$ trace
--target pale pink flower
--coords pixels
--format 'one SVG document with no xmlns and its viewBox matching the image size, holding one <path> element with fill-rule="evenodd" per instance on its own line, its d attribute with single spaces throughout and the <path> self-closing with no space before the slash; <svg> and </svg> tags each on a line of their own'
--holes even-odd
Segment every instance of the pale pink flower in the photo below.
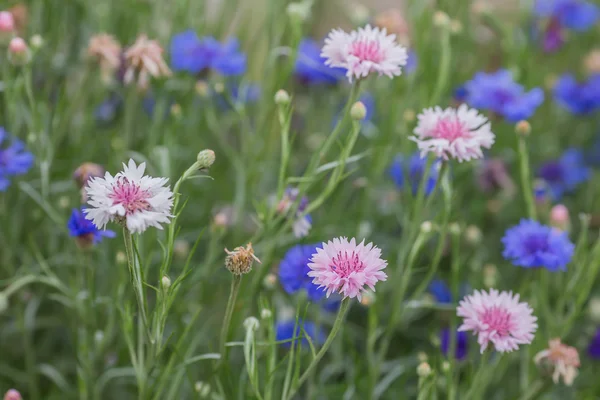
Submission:
<svg viewBox="0 0 600 400">
<path fill-rule="evenodd" d="M 526 302 L 519 302 L 519 296 L 506 291 L 500 292 L 494 289 L 490 289 L 489 293 L 485 291 L 476 291 L 473 295 L 465 297 L 459 304 L 457 311 L 457 315 L 464 318 L 463 324 L 457 330 L 462 331 L 472 331 L 477 334 L 481 353 L 485 350 L 490 341 L 498 352 L 510 352 L 517 349 L 520 344 L 530 344 L 537 328 L 536 317 L 532 315 L 533 310 Z"/>
<path fill-rule="evenodd" d="M 126 69 L 123 81 L 127 84 L 133 82 L 137 73 L 137 82 L 139 87 L 143 89 L 147 88 L 150 76 L 157 78 L 162 77 L 170 76 L 172 73 L 162 57 L 163 49 L 157 41 L 148 39 L 146 35 L 140 35 L 132 46 L 127 49 L 125 53 Z"/>
<path fill-rule="evenodd" d="M 121 66 L 121 56 L 122 50 L 121 46 L 113 36 L 105 33 L 101 33 L 92 37 L 89 42 L 87 51 L 88 56 L 98 61 L 104 79 L 108 80 L 113 73 Z"/>
<path fill-rule="evenodd" d="M 8 11 L 0 11 L 0 32 L 3 33 L 10 33 L 14 31 L 15 29 L 15 23 L 14 18 L 12 13 Z"/>
<path fill-rule="evenodd" d="M 408 56 L 406 48 L 396 43 L 396 35 L 387 35 L 387 29 L 373 28 L 369 24 L 366 27 L 347 33 L 339 29 L 334 29 L 325 40 L 325 44 L 320 55 L 326 59 L 325 64 L 331 67 L 338 67 L 347 69 L 346 75 L 350 81 L 366 77 L 371 73 L 377 73 L 391 78 L 401 75 L 401 67 L 407 64 Z"/>
<path fill-rule="evenodd" d="M 9 389 L 5 394 L 3 398 L 5 400 L 22 400 L 22 396 L 21 396 L 20 392 L 15 389 Z"/>
<path fill-rule="evenodd" d="M 325 288 L 328 296 L 333 292 L 338 292 L 346 297 L 361 299 L 361 292 L 367 290 L 365 286 L 375 291 L 374 285 L 379 281 L 385 281 L 388 277 L 382 270 L 386 268 L 387 262 L 380 258 L 382 251 L 371 243 L 365 245 L 364 239 L 358 246 L 354 237 L 350 241 L 345 237 L 341 237 L 322 244 L 322 248 L 317 248 L 316 253 L 312 255 L 311 262 L 307 264 L 310 269 L 308 276 L 313 278 L 313 283 Z"/>
<path fill-rule="evenodd" d="M 23 39 L 19 37 L 15 37 L 10 41 L 9 46 L 9 52 L 14 55 L 20 55 L 24 54 L 28 51 L 28 47 L 27 44 L 24 39 Z"/>
<path fill-rule="evenodd" d="M 128 165 L 123 164 L 123 171 L 118 173 L 114 177 L 106 171 L 104 178 L 93 177 L 89 180 L 86 188 L 88 203 L 91 207 L 84 210 L 87 219 L 92 221 L 99 229 L 104 229 L 108 222 L 116 221 L 122 223 L 131 233 L 143 233 L 150 225 L 162 230 L 161 223 L 170 223 L 171 211 L 173 204 L 173 194 L 167 185 L 168 178 L 156 178 L 144 176 L 145 162 L 137 166 L 133 160 L 129 160 Z"/>
<path fill-rule="evenodd" d="M 538 353 L 534 358 L 535 363 L 538 365 L 542 363 L 554 368 L 553 374 L 552 376 L 554 383 L 558 383 L 561 375 L 566 386 L 571 386 L 578 373 L 578 369 L 580 366 L 580 361 L 578 351 L 573 347 L 561 343 L 561 340 L 557 338 L 549 341 L 549 348 Z"/>
<path fill-rule="evenodd" d="M 483 158 L 482 148 L 490 148 L 495 140 L 495 136 L 491 131 L 491 126 L 486 117 L 482 115 L 475 109 L 471 109 L 463 103 L 458 109 L 448 108 L 444 110 L 439 107 L 425 109 L 418 117 L 418 123 L 414 131 L 415 136 L 411 137 L 417 144 L 422 156 L 430 152 L 446 160 L 453 158 L 460 162 Z"/>
</svg>

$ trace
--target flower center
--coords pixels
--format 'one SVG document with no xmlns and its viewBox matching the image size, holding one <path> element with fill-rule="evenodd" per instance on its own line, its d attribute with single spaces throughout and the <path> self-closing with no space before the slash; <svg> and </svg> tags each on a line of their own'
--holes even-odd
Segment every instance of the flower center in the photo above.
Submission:
<svg viewBox="0 0 600 400">
<path fill-rule="evenodd" d="M 563 176 L 564 172 L 561 164 L 557 162 L 550 162 L 543 166 L 540 171 L 540 176 L 548 182 L 553 183 L 561 182 L 563 180 Z"/>
<path fill-rule="evenodd" d="M 445 139 L 451 142 L 459 138 L 467 138 L 471 136 L 470 132 L 463 123 L 456 117 L 445 117 L 447 118 L 440 119 L 430 133 L 430 137 L 438 139 Z"/>
<path fill-rule="evenodd" d="M 345 278 L 349 276 L 353 272 L 359 272 L 364 270 L 365 265 L 359 257 L 354 251 L 349 254 L 345 250 L 344 252 L 340 251 L 336 256 L 332 258 L 332 265 L 330 266 L 340 277 Z"/>
<path fill-rule="evenodd" d="M 378 41 L 364 39 L 360 40 L 360 39 L 353 42 L 350 47 L 349 53 L 362 61 L 369 61 L 377 63 L 381 62 L 384 58 L 384 54 Z"/>
<path fill-rule="evenodd" d="M 512 327 L 511 314 L 504 308 L 500 308 L 496 306 L 488 308 L 482 314 L 481 319 L 485 324 L 489 326 L 488 330 L 492 330 L 496 331 L 499 335 L 504 336 L 508 336 Z"/>
<path fill-rule="evenodd" d="M 524 245 L 528 252 L 531 254 L 542 251 L 543 252 L 548 250 L 548 241 L 546 236 L 536 235 L 532 235 L 525 240 Z"/>
<path fill-rule="evenodd" d="M 142 210 L 149 210 L 151 207 L 147 200 L 151 196 L 146 190 L 142 190 L 139 185 L 130 181 L 126 178 L 121 178 L 113 186 L 113 191 L 109 197 L 113 200 L 113 205 L 120 204 L 125 208 L 127 216 L 129 215 Z"/>
</svg>

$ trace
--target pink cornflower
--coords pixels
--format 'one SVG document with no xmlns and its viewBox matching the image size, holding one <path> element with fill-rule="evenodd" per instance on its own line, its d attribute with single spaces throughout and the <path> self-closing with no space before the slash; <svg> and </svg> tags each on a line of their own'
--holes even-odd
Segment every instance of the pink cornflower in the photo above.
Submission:
<svg viewBox="0 0 600 400">
<path fill-rule="evenodd" d="M 566 386 L 571 386 L 578 373 L 578 369 L 580 366 L 580 361 L 578 352 L 576 348 L 563 344 L 559 338 L 549 341 L 549 348 L 538 353 L 534 358 L 535 363 L 539 365 L 542 363 L 554 368 L 553 374 L 552 376 L 554 383 L 558 383 L 561 375 Z"/>
<path fill-rule="evenodd" d="M 5 394 L 3 398 L 5 400 L 22 400 L 22 396 L 21 396 L 20 392 L 15 389 L 9 389 Z"/>
<path fill-rule="evenodd" d="M 14 31 L 15 29 L 15 23 L 14 18 L 12 13 L 8 11 L 0 11 L 0 32 L 3 33 L 10 33 Z"/>
<path fill-rule="evenodd" d="M 308 276 L 314 278 L 313 283 L 326 289 L 328 298 L 332 292 L 338 292 L 344 296 L 352 298 L 357 297 L 361 301 L 361 292 L 366 290 L 366 286 L 375 291 L 374 285 L 379 281 L 385 281 L 388 277 L 382 270 L 387 267 L 387 262 L 380 258 L 382 251 L 371 243 L 365 245 L 364 239 L 358 246 L 354 237 L 350 241 L 345 237 L 341 237 L 322 244 L 322 248 L 316 248 L 316 253 L 312 255 L 311 262 L 307 264 L 310 269 Z"/>
<path fill-rule="evenodd" d="M 445 160 L 452 158 L 456 159 L 460 162 L 483 158 L 482 148 L 490 148 L 495 140 L 495 136 L 491 131 L 491 126 L 486 117 L 482 115 L 475 109 L 471 109 L 463 103 L 458 109 L 450 108 L 443 110 L 439 107 L 425 109 L 418 117 L 418 123 L 414 131 L 415 136 L 409 138 L 416 142 L 421 153 L 422 157 L 431 152 Z"/>
<path fill-rule="evenodd" d="M 331 67 L 339 67 L 347 69 L 346 75 L 350 82 L 367 76 L 371 73 L 377 73 L 392 78 L 401 74 L 401 67 L 407 64 L 408 56 L 406 48 L 396 43 L 396 35 L 387 35 L 387 29 L 373 28 L 369 24 L 366 27 L 347 33 L 339 29 L 334 29 L 325 40 L 325 44 L 320 55 L 326 59 L 325 64 Z"/>
<path fill-rule="evenodd" d="M 157 78 L 162 77 L 171 76 L 172 73 L 162 57 L 163 49 L 157 41 L 148 39 L 147 35 L 140 35 L 132 46 L 127 49 L 125 53 L 126 69 L 124 77 L 124 82 L 128 84 L 132 83 L 137 75 L 137 81 L 138 87 L 145 89 L 148 85 L 150 76 Z"/>
<path fill-rule="evenodd" d="M 123 164 L 123 171 L 118 173 L 113 177 L 110 173 L 106 172 L 104 178 L 92 177 L 89 181 L 86 190 L 88 197 L 88 203 L 91 207 L 83 210 L 87 214 L 86 219 L 91 220 L 98 229 L 104 229 L 107 223 L 111 221 L 121 222 L 131 233 L 143 233 L 150 225 L 162 230 L 161 223 L 170 223 L 171 211 L 173 204 L 173 194 L 169 187 L 164 186 L 168 182 L 168 178 L 156 178 L 144 176 L 145 162 L 137 166 L 133 160 L 129 160 L 128 165 Z"/>
<path fill-rule="evenodd" d="M 472 331 L 477 334 L 481 353 L 485 350 L 489 342 L 492 342 L 497 352 L 510 352 L 517 349 L 519 344 L 530 344 L 534 337 L 533 333 L 537 330 L 536 317 L 532 315 L 533 310 L 526 302 L 519 302 L 519 295 L 514 295 L 509 292 L 492 289 L 488 292 L 482 291 L 476 291 L 473 295 L 465 297 L 459 304 L 457 311 L 457 315 L 464 318 L 463 324 L 457 330 L 462 331 Z"/>
</svg>

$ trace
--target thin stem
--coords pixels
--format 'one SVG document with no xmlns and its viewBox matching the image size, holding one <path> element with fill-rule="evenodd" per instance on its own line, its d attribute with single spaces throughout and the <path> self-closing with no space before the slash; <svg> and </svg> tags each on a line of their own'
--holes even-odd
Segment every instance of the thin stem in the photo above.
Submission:
<svg viewBox="0 0 600 400">
<path fill-rule="evenodd" d="M 484 386 L 483 377 L 487 369 L 487 363 L 489 356 L 489 352 L 484 352 L 481 358 L 479 368 L 476 374 L 471 383 L 471 386 L 465 397 L 466 400 L 475 399 L 480 399 L 481 397 L 479 394 L 484 392 L 485 388 Z"/>
<path fill-rule="evenodd" d="M 131 232 L 125 227 L 123 230 L 124 240 L 126 253 L 131 280 L 138 305 L 138 309 L 145 329 L 151 341 L 153 341 L 151 334 L 148 330 L 148 326 L 146 313 L 145 300 L 140 266 L 138 260 L 137 261 L 133 242 L 133 238 Z"/>
<path fill-rule="evenodd" d="M 292 388 L 286 397 L 287 400 L 290 400 L 295 394 L 304 382 L 306 381 L 318 364 L 328 350 L 345 320 L 346 315 L 350 305 L 350 298 L 345 298 L 341 303 L 338 313 L 334 322 L 333 327 L 323 346 L 321 348 L 297 382 L 294 388 Z"/>
<path fill-rule="evenodd" d="M 229 297 L 223 322 L 222 327 L 220 338 L 220 350 L 221 358 L 220 363 L 226 362 L 227 356 L 227 351 L 226 346 L 227 338 L 229 334 L 231 321 L 236 300 L 239 290 L 242 278 L 242 275 L 233 275 Z"/>
<path fill-rule="evenodd" d="M 518 142 L 518 148 L 520 171 L 520 176 L 524 199 L 527 209 L 527 214 L 530 219 L 536 219 L 536 211 L 534 202 L 529 160 L 526 139 L 523 135 L 519 135 Z"/>
</svg>

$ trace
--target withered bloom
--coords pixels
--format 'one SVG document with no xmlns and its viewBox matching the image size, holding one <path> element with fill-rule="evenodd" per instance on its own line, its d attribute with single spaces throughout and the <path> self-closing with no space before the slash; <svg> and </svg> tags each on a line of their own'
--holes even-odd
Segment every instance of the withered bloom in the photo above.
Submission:
<svg viewBox="0 0 600 400">
<path fill-rule="evenodd" d="M 162 77 L 170 76 L 172 73 L 162 57 L 163 49 L 157 41 L 148 39 L 145 34 L 139 36 L 134 44 L 125 51 L 125 58 L 126 68 L 124 78 L 124 84 L 130 84 L 137 78 L 137 84 L 139 88 L 144 89 L 148 87 L 150 76 L 157 78 Z"/>
</svg>

